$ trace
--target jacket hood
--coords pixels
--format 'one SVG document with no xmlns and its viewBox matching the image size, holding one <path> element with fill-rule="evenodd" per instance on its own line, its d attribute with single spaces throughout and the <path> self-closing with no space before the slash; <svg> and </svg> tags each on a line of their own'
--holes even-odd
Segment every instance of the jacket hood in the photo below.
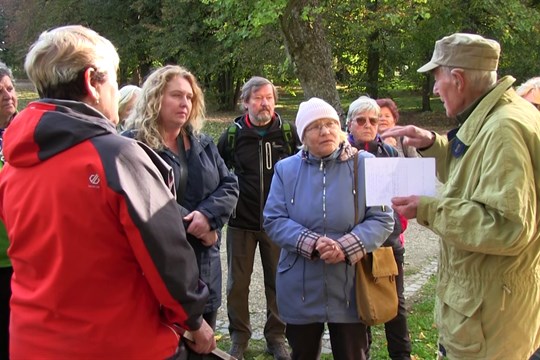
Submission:
<svg viewBox="0 0 540 360">
<path fill-rule="evenodd" d="M 13 167 L 28 167 L 33 166 L 88 139 L 98 136 L 116 132 L 114 125 L 99 112 L 82 102 L 65 100 L 43 99 L 39 101 L 30 103 L 26 108 L 17 115 L 4 134 L 4 155 L 7 162 Z"/>
</svg>

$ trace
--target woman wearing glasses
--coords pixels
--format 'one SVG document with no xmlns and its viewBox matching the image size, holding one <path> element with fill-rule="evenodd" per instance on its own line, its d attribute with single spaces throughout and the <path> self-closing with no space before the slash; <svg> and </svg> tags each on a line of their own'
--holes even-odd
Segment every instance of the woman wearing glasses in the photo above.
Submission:
<svg viewBox="0 0 540 360">
<path fill-rule="evenodd" d="M 328 324 L 333 355 L 335 359 L 364 359 L 367 346 L 366 326 L 359 321 L 354 290 L 354 266 L 365 254 L 378 248 L 390 235 L 394 223 L 391 209 L 379 207 L 365 207 L 365 192 L 364 159 L 372 156 L 364 151 L 354 157 L 357 152 L 346 140 L 346 135 L 341 129 L 338 115 L 332 106 L 317 97 L 300 104 L 296 119 L 296 125 L 303 147 L 298 153 L 277 163 L 264 213 L 264 227 L 271 239 L 282 248 L 276 278 L 277 303 L 280 315 L 287 324 L 286 335 L 292 350 L 292 359 L 319 359 L 324 324 Z M 357 161 L 357 183 L 354 182 L 354 161 Z M 357 203 L 353 194 L 355 187 L 358 191 Z M 358 213 L 358 221 L 355 221 L 355 207 Z"/>
<path fill-rule="evenodd" d="M 399 112 L 397 106 L 393 100 L 388 98 L 383 98 L 381 99 L 377 99 L 376 101 L 380 108 L 380 113 L 378 127 L 378 133 L 381 134 L 388 129 L 395 127 L 399 120 Z M 396 148 L 400 157 L 417 157 L 419 156 L 415 148 L 409 145 L 405 145 L 403 137 L 396 138 L 392 137 L 388 137 L 383 140 L 385 142 Z"/>
<path fill-rule="evenodd" d="M 399 302 L 397 316 L 385 324 L 385 329 L 387 341 L 387 348 L 389 355 L 392 360 L 410 359 L 411 349 L 411 344 L 408 331 L 404 293 L 404 277 L 403 266 L 405 250 L 402 239 L 402 233 L 406 228 L 407 220 L 395 213 L 395 223 L 393 231 L 382 246 L 392 246 L 398 269 L 398 274 L 396 281 Z M 378 157 L 399 157 L 398 151 L 390 145 L 382 141 L 378 131 L 381 109 L 376 101 L 366 96 L 361 96 L 350 105 L 347 118 L 347 122 L 350 133 L 348 139 L 351 144 L 358 149 L 367 151 Z M 369 344 L 371 342 L 371 333 L 368 329 Z"/>
</svg>

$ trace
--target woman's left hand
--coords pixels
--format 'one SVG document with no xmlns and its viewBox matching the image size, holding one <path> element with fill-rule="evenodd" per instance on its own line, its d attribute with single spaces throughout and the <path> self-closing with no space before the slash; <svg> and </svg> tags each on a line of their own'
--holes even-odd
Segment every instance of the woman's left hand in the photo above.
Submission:
<svg viewBox="0 0 540 360">
<path fill-rule="evenodd" d="M 210 231 L 199 238 L 202 244 L 207 247 L 214 246 L 212 245 L 216 244 L 218 237 L 217 231 L 215 230 L 211 231 Z"/>
<path fill-rule="evenodd" d="M 184 217 L 184 221 L 190 222 L 190 223 L 186 230 L 188 233 L 198 238 L 201 238 L 211 230 L 209 222 L 205 215 L 198 211 L 194 211 Z"/>
<path fill-rule="evenodd" d="M 334 240 L 327 237 L 320 237 L 317 241 L 316 245 L 316 249 L 319 253 L 320 259 L 324 261 L 328 264 L 334 264 L 345 261 L 345 255 L 338 242 L 334 241 Z"/>
</svg>

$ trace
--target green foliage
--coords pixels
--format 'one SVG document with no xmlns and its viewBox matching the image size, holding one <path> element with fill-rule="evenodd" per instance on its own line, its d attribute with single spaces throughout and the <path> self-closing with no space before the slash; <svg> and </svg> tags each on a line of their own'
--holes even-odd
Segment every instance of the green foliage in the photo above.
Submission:
<svg viewBox="0 0 540 360">
<path fill-rule="evenodd" d="M 175 63 L 185 66 L 195 74 L 205 89 L 211 109 L 235 109 L 238 88 L 251 75 L 262 75 L 281 85 L 299 85 L 291 59 L 287 55 L 283 35 L 289 29 L 281 29 L 280 22 L 286 8 L 294 0 L 133 0 L 5 0 L 0 8 L 0 57 L 15 70 L 21 69 L 28 48 L 41 32 L 52 27 L 68 24 L 80 24 L 92 27 L 116 44 L 121 59 L 120 70 L 120 83 L 140 83 L 153 67 L 168 63 Z M 540 8 L 536 2 L 517 0 L 443 0 L 437 1 L 415 0 L 312 0 L 303 2 L 301 17 L 311 22 L 317 15 L 324 27 L 333 56 L 333 69 L 340 85 L 348 87 L 352 94 L 360 94 L 375 85 L 380 96 L 399 89 L 419 90 L 425 83 L 425 76 L 415 70 L 430 59 L 435 40 L 458 31 L 476 32 L 500 41 L 502 49 L 499 74 L 513 74 L 520 82 L 540 74 L 540 67 L 533 50 L 540 47 Z M 368 74 L 368 63 L 377 59 L 377 83 Z"/>
</svg>

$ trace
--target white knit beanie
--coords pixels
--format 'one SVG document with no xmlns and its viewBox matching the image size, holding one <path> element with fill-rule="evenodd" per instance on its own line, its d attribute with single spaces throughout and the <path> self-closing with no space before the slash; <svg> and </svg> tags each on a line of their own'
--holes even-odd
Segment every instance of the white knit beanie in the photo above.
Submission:
<svg viewBox="0 0 540 360">
<path fill-rule="evenodd" d="M 298 135 L 301 141 L 303 139 L 303 135 L 306 128 L 312 123 L 320 119 L 330 119 L 334 120 L 340 125 L 340 119 L 335 109 L 330 104 L 319 98 L 314 97 L 300 104 L 296 118 L 296 126 Z"/>
</svg>

